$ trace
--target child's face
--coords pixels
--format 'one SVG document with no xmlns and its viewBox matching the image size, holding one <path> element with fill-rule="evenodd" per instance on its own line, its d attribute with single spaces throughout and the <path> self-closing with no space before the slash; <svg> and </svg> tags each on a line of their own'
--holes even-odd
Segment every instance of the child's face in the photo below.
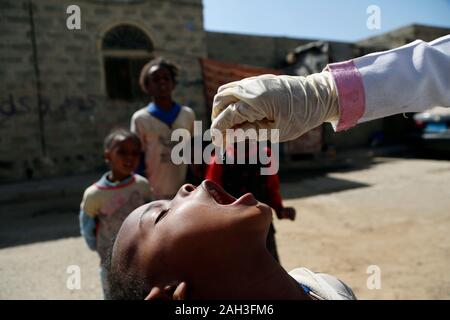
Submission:
<svg viewBox="0 0 450 320">
<path fill-rule="evenodd" d="M 149 71 L 150 74 L 148 82 L 147 87 L 149 94 L 156 98 L 170 98 L 174 87 L 174 83 L 170 72 L 167 68 L 156 65 L 152 67 Z"/>
<path fill-rule="evenodd" d="M 214 272 L 215 266 L 222 265 L 233 265 L 236 260 L 246 257 L 249 249 L 257 247 L 265 250 L 266 237 L 272 218 L 272 211 L 267 205 L 260 203 L 250 194 L 246 194 L 237 200 L 213 182 L 207 180 L 196 188 L 190 184 L 182 186 L 173 200 L 167 200 L 155 201 L 140 207 L 130 214 L 124 222 L 118 234 L 113 251 L 113 265 L 121 261 L 122 267 L 134 270 L 138 273 L 147 275 L 157 283 L 163 283 L 186 275 L 186 270 L 196 270 L 200 273 L 205 272 Z"/>
<path fill-rule="evenodd" d="M 119 136 L 113 143 L 113 145 L 110 150 L 105 150 L 105 158 L 109 163 L 112 171 L 117 179 L 124 178 L 132 174 L 136 170 L 139 163 L 140 151 L 140 146 L 134 139 L 128 138 L 121 141 Z"/>
</svg>

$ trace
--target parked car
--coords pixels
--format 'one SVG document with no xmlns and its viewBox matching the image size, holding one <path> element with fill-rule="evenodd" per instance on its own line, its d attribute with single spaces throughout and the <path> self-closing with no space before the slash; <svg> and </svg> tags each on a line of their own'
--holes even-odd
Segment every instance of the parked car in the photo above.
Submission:
<svg viewBox="0 0 450 320">
<path fill-rule="evenodd" d="M 412 133 L 413 141 L 423 147 L 437 147 L 440 149 L 444 148 L 446 151 L 450 151 L 450 108 L 438 107 L 433 108 L 420 113 L 416 113 L 413 117 L 414 121 L 414 129 Z"/>
</svg>

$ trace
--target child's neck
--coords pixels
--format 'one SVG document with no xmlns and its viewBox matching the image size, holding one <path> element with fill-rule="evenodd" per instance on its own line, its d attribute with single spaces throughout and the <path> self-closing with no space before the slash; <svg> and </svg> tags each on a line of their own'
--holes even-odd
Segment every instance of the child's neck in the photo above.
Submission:
<svg viewBox="0 0 450 320">
<path fill-rule="evenodd" d="M 116 173 L 115 172 L 111 170 L 111 172 L 107 175 L 107 179 L 111 182 L 121 182 L 125 180 L 131 176 L 132 175 L 123 175 Z"/>
<path fill-rule="evenodd" d="M 309 299 L 300 286 L 273 258 L 266 249 L 260 250 L 257 248 L 247 248 L 249 249 L 245 259 L 236 260 L 232 265 L 228 263 L 217 264 L 213 261 L 208 266 L 208 261 L 204 261 L 203 267 L 207 267 L 201 272 L 197 269 L 192 268 L 189 270 L 195 270 L 189 277 L 194 285 L 199 284 L 192 292 L 192 299 L 203 299 L 207 297 L 211 299 L 220 299 L 232 297 L 235 299 L 269 299 L 300 300 Z M 214 252 L 207 256 L 209 257 L 213 256 L 211 260 L 220 261 L 220 258 L 214 259 Z"/>
<path fill-rule="evenodd" d="M 154 99 L 154 103 L 159 107 L 165 111 L 170 111 L 172 107 L 173 103 L 172 98 L 170 97 L 155 97 Z"/>
</svg>

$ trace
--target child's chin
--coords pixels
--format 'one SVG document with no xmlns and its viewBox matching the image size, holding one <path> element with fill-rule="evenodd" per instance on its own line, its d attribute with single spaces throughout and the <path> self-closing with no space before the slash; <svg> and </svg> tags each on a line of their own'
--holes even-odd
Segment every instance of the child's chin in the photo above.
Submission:
<svg viewBox="0 0 450 320">
<path fill-rule="evenodd" d="M 271 221 L 272 219 L 272 211 L 271 207 L 264 203 L 258 202 L 258 204 L 256 206 L 260 212 L 260 214 L 266 217 Z"/>
<path fill-rule="evenodd" d="M 128 169 L 124 169 L 123 171 L 123 175 L 126 176 L 132 175 L 134 174 L 134 170 Z"/>
</svg>

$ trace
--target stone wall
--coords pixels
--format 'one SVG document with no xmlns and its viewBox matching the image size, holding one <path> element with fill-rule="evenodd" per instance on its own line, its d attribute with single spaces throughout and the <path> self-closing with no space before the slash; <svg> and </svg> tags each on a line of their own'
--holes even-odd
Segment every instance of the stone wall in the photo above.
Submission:
<svg viewBox="0 0 450 320">
<path fill-rule="evenodd" d="M 208 58 L 227 62 L 236 63 L 268 68 L 278 68 L 282 67 L 287 54 L 299 46 L 304 45 L 317 40 L 318 39 L 298 39 L 282 37 L 273 37 L 236 34 L 213 32 L 207 32 L 206 35 Z M 340 61 L 353 57 L 353 44 L 349 43 L 330 41 L 330 54 L 333 61 Z"/>
<path fill-rule="evenodd" d="M 361 40 L 356 43 L 359 46 L 363 47 L 384 48 L 389 49 L 397 47 L 413 41 L 417 39 L 420 39 L 428 42 L 445 35 L 450 34 L 450 28 L 443 28 L 420 25 L 410 25 L 386 33 L 381 35 Z"/>
<path fill-rule="evenodd" d="M 66 26 L 66 9 L 74 1 L 62 0 L 33 0 L 33 10 L 36 60 L 34 60 L 29 0 L 1 0 L 0 7 L 0 180 L 15 180 L 30 177 L 37 178 L 46 176 L 70 174 L 95 170 L 103 165 L 102 144 L 104 136 L 113 128 L 119 126 L 128 127 L 131 115 L 144 105 L 145 101 L 129 102 L 109 99 L 106 92 L 101 41 L 107 31 L 120 24 L 131 24 L 144 32 L 154 44 L 154 56 L 163 55 L 179 64 L 182 70 L 175 94 L 175 100 L 193 107 L 200 119 L 206 116 L 200 67 L 197 58 L 206 56 L 205 35 L 203 27 L 202 0 L 167 1 L 149 0 L 117 0 L 113 1 L 81 0 L 75 1 L 81 10 L 81 30 L 68 30 Z M 39 73 L 40 89 L 37 83 Z"/>
</svg>

